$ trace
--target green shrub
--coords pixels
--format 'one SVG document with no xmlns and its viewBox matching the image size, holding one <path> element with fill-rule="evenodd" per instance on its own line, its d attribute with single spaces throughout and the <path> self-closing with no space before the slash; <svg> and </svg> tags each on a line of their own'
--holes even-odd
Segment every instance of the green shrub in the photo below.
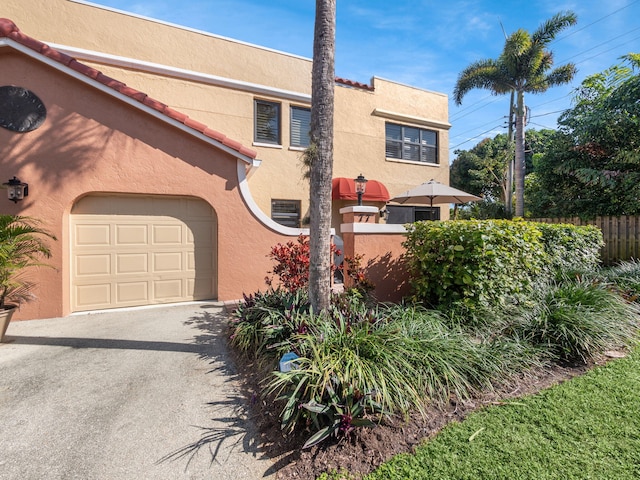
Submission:
<svg viewBox="0 0 640 480">
<path fill-rule="evenodd" d="M 479 306 L 500 304 L 509 296 L 531 293 L 534 278 L 543 273 L 546 262 L 546 255 L 540 239 L 541 233 L 536 225 L 522 221 L 493 220 L 481 221 L 471 220 L 467 221 L 417 222 L 408 226 L 407 239 L 404 244 L 412 274 L 412 284 L 416 300 L 446 308 L 460 301 L 470 308 Z"/>
<path fill-rule="evenodd" d="M 600 262 L 600 250 L 604 244 L 601 230 L 594 226 L 578 226 L 567 224 L 557 224 L 537 223 L 535 224 L 542 234 L 541 240 L 545 250 L 551 271 L 557 274 L 566 275 L 572 272 L 581 272 L 595 270 Z"/>
</svg>

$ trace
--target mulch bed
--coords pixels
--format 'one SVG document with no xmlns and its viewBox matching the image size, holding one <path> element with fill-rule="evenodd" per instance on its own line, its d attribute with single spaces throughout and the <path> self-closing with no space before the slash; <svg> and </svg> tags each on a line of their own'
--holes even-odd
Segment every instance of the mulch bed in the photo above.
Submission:
<svg viewBox="0 0 640 480">
<path fill-rule="evenodd" d="M 506 400 L 537 392 L 582 374 L 594 366 L 606 362 L 608 357 L 604 356 L 596 362 L 586 365 L 557 365 L 524 373 L 512 379 L 507 383 L 490 392 L 485 392 L 473 399 L 462 401 L 451 399 L 448 405 L 438 408 L 432 407 L 428 409 L 426 417 L 415 413 L 406 418 L 386 418 L 383 423 L 373 428 L 360 428 L 355 430 L 345 439 L 327 441 L 304 451 L 300 448 L 313 432 L 302 432 L 286 436 L 281 433 L 279 417 L 281 407 L 260 399 L 260 379 L 264 379 L 267 373 L 245 358 L 235 355 L 235 361 L 246 398 L 251 399 L 249 414 L 259 431 L 259 449 L 276 462 L 274 468 L 278 480 L 314 480 L 324 472 L 345 470 L 357 478 L 372 471 L 382 463 L 399 453 L 410 452 L 423 441 L 433 436 L 450 422 L 463 420 L 468 414 L 484 406 L 498 404 Z"/>
</svg>

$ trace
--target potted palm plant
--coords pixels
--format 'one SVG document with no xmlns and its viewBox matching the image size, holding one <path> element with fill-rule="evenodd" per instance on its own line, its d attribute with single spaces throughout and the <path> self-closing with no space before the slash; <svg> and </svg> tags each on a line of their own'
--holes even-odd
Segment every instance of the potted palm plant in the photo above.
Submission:
<svg viewBox="0 0 640 480">
<path fill-rule="evenodd" d="M 25 268 L 43 265 L 42 259 L 51 257 L 50 250 L 46 242 L 46 238 L 56 240 L 53 235 L 40 227 L 38 221 L 29 217 L 10 215 L 0 215 L 0 342 L 4 341 L 4 335 L 15 309 L 23 302 L 28 301 L 34 298 L 32 291 L 34 284 L 25 277 Z"/>
</svg>

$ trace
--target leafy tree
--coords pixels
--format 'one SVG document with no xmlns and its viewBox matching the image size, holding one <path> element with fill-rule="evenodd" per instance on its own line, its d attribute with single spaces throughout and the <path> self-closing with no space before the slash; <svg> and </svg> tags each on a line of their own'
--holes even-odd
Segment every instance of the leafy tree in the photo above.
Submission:
<svg viewBox="0 0 640 480">
<path fill-rule="evenodd" d="M 316 0 L 312 77 L 311 133 L 310 166 L 310 247 L 309 298 L 316 313 L 329 307 L 330 301 L 331 258 L 331 188 L 333 169 L 333 126 L 335 71 L 335 46 L 336 0 Z"/>
<path fill-rule="evenodd" d="M 528 188 L 532 195 L 531 214 L 535 216 L 572 216 L 591 217 L 599 215 L 631 215 L 640 213 L 640 104 L 640 76 L 634 70 L 640 68 L 640 54 L 631 54 L 623 57 L 627 63 L 616 65 L 603 72 L 587 77 L 577 90 L 573 108 L 566 111 L 559 120 L 560 130 L 553 140 L 548 150 L 537 162 L 535 176 Z"/>
<path fill-rule="evenodd" d="M 492 59 L 480 60 L 470 65 L 460 73 L 454 91 L 454 101 L 460 105 L 464 96 L 471 90 L 476 88 L 487 89 L 496 95 L 515 92 L 517 100 L 516 102 L 515 169 L 516 216 L 524 216 L 525 140 L 525 112 L 524 93 L 543 93 L 550 87 L 570 82 L 574 77 L 576 70 L 575 65 L 570 63 L 549 71 L 553 64 L 553 54 L 547 47 L 560 31 L 576 23 L 577 19 L 573 11 L 557 14 L 545 22 L 532 34 L 523 29 L 519 29 L 507 38 L 501 56 L 496 60 Z"/>
<path fill-rule="evenodd" d="M 513 158 L 513 144 L 509 142 L 507 134 L 498 134 L 493 139 L 487 138 L 481 141 L 469 151 L 458 150 L 454 152 L 457 156 L 452 163 L 450 169 L 450 182 L 452 186 L 483 197 L 483 202 L 477 202 L 466 209 L 473 218 L 503 218 L 509 214 L 505 210 L 507 195 L 509 191 L 507 175 L 510 160 Z M 543 154 L 555 132 L 554 130 L 535 130 L 531 129 L 526 131 L 525 158 L 527 171 L 533 171 L 534 156 Z"/>
<path fill-rule="evenodd" d="M 491 139 L 486 137 L 469 151 L 458 150 L 453 153 L 457 155 L 450 168 L 450 182 L 452 186 L 477 195 L 494 202 L 499 201 L 504 203 L 507 195 L 507 178 L 506 174 L 509 162 L 513 152 L 506 134 L 500 134 Z"/>
</svg>

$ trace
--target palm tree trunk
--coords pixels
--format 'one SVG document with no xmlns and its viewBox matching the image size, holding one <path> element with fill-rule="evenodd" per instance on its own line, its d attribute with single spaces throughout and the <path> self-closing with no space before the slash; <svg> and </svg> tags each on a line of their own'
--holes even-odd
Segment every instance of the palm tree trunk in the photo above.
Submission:
<svg viewBox="0 0 640 480">
<path fill-rule="evenodd" d="M 515 153 L 515 180 L 516 204 L 515 215 L 518 217 L 524 217 L 524 190 L 525 168 L 525 127 L 524 123 L 525 119 L 524 92 L 518 90 L 517 95 L 516 128 L 515 141 L 516 152 Z"/>
<path fill-rule="evenodd" d="M 333 158 L 333 123 L 335 76 L 335 34 L 336 0 L 316 0 L 312 78 L 311 139 L 315 151 L 310 169 L 310 253 L 309 296 L 312 307 L 316 313 L 329 307 L 330 300 L 331 278 L 331 189 Z"/>
</svg>

